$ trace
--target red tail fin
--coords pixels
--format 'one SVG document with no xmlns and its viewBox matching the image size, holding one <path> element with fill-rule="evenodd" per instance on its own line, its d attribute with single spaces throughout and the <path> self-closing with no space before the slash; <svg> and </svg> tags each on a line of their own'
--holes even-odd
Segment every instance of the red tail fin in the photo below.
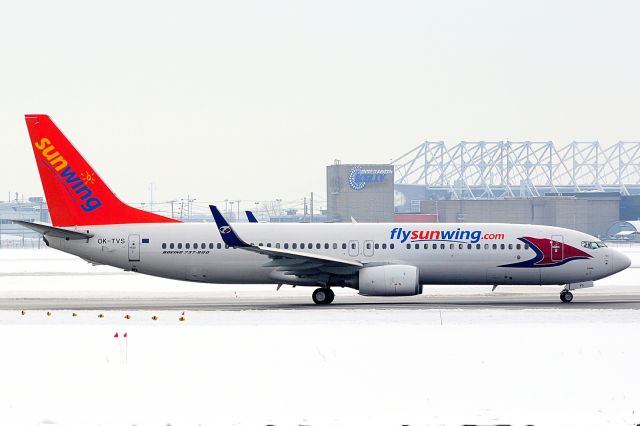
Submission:
<svg viewBox="0 0 640 426">
<path fill-rule="evenodd" d="M 26 121 L 50 214 L 54 226 L 94 225 L 111 224 L 177 222 L 179 221 L 130 207 L 119 200 L 47 115 L 25 115 Z"/>
</svg>

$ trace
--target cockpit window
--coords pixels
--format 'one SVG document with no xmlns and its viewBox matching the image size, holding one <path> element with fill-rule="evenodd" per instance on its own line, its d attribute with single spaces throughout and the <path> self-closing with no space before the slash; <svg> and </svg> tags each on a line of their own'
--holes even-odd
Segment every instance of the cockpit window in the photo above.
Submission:
<svg viewBox="0 0 640 426">
<path fill-rule="evenodd" d="M 581 246 L 585 248 L 593 249 L 593 250 L 604 247 L 607 247 L 605 243 L 601 241 L 581 241 Z"/>
</svg>

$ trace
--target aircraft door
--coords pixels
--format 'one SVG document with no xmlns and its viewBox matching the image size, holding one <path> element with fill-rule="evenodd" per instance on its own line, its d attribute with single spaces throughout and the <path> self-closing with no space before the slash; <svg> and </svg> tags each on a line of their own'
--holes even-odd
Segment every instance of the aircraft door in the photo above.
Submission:
<svg viewBox="0 0 640 426">
<path fill-rule="evenodd" d="M 140 261 L 140 235 L 129 235 L 128 240 L 128 251 L 129 261 Z"/>
<path fill-rule="evenodd" d="M 349 240 L 349 255 L 354 257 L 359 255 L 359 241 L 355 240 L 351 240 L 350 242 Z"/>
<path fill-rule="evenodd" d="M 559 235 L 551 235 L 551 261 L 561 261 L 564 259 L 563 252 L 564 247 L 563 240 L 563 236 Z"/>
<path fill-rule="evenodd" d="M 363 251 L 364 255 L 369 257 L 373 256 L 374 252 L 374 244 L 372 240 L 365 240 L 364 243 Z"/>
</svg>

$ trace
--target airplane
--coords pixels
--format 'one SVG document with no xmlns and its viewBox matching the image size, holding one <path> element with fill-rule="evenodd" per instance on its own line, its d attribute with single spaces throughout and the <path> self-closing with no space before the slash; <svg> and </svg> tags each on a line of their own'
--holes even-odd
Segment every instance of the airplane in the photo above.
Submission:
<svg viewBox="0 0 640 426">
<path fill-rule="evenodd" d="M 246 210 L 245 213 L 247 217 L 248 222 L 253 223 L 259 223 L 259 222 L 251 210 Z"/>
<path fill-rule="evenodd" d="M 333 287 L 353 288 L 365 296 L 409 296 L 421 294 L 425 285 L 439 284 L 462 285 L 517 285 L 561 285 L 561 302 L 572 302 L 572 290 L 594 286 L 593 282 L 621 271 L 630 266 L 630 259 L 593 236 L 574 230 L 551 226 L 491 223 L 272 223 L 228 223 L 216 206 L 210 206 L 215 223 L 187 223 L 131 207 L 121 202 L 47 115 L 26 115 L 25 119 L 51 217 L 51 224 L 21 221 L 14 221 L 40 233 L 48 246 L 77 256 L 95 264 L 110 265 L 124 270 L 184 281 L 227 284 L 269 284 L 316 287 L 312 295 L 313 303 L 326 306 L 334 301 Z"/>
</svg>

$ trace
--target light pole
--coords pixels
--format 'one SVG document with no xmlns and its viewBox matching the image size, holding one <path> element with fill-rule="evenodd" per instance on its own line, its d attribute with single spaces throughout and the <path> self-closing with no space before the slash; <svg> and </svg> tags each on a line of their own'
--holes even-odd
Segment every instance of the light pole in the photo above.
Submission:
<svg viewBox="0 0 640 426">
<path fill-rule="evenodd" d="M 233 206 L 235 202 L 233 201 L 229 201 L 229 203 L 231 206 L 231 210 L 233 213 Z"/>
</svg>

